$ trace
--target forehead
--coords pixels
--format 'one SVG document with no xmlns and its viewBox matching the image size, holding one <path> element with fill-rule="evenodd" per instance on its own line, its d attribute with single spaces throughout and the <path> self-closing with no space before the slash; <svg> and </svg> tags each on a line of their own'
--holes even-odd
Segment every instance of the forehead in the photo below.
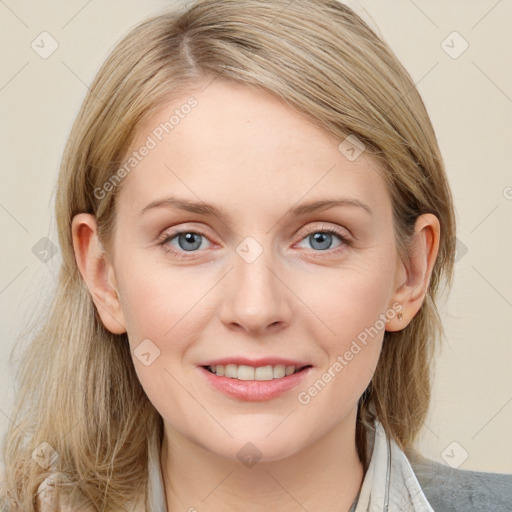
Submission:
<svg viewBox="0 0 512 512">
<path fill-rule="evenodd" d="M 220 80 L 216 80 L 202 90 L 197 87 L 164 105 L 139 128 L 127 156 L 139 153 L 136 164 L 123 180 L 119 198 L 140 210 L 150 202 L 171 194 L 214 203 L 243 208 L 247 214 L 247 205 L 265 210 L 270 203 L 295 204 L 299 202 L 343 195 L 373 204 L 376 209 L 389 208 L 389 200 L 381 170 L 377 163 L 363 153 L 354 160 L 348 159 L 346 153 L 340 149 L 341 140 L 326 132 L 272 94 L 250 87 Z M 144 151 L 145 156 L 139 156 L 144 146 L 151 148 Z"/>
</svg>

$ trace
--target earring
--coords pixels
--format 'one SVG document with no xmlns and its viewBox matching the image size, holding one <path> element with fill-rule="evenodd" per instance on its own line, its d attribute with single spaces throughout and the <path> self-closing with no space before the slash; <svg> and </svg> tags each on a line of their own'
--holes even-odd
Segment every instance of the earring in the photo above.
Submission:
<svg viewBox="0 0 512 512">
<path fill-rule="evenodd" d="M 403 319 L 403 315 L 401 311 L 399 313 L 398 311 L 397 317 L 399 321 L 402 321 Z"/>
</svg>

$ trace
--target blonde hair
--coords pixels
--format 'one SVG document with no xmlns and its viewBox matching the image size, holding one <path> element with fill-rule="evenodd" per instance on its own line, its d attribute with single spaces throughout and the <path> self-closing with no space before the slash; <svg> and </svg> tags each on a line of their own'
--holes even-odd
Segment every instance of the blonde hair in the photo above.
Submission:
<svg viewBox="0 0 512 512">
<path fill-rule="evenodd" d="M 230 80 L 273 93 L 340 141 L 352 133 L 366 145 L 366 153 L 381 164 L 392 201 L 397 250 L 405 262 L 416 218 L 423 213 L 434 213 L 441 223 L 440 246 L 424 303 L 410 323 L 402 331 L 385 333 L 381 355 L 374 375 L 359 404 L 356 440 L 360 456 L 366 467 L 365 434 L 375 415 L 403 450 L 412 449 L 429 407 L 432 356 L 437 339 L 444 334 L 435 301 L 443 276 L 451 288 L 455 249 L 455 218 L 452 199 L 436 137 L 424 105 L 412 79 L 385 42 L 351 9 L 335 0 L 200 0 L 184 11 L 168 11 L 141 22 L 119 42 L 96 75 L 73 126 L 63 156 L 56 199 L 56 216 L 63 261 L 53 302 L 25 354 L 19 373 L 20 386 L 13 422 L 5 440 L 6 482 L 12 500 L 24 511 L 32 509 L 39 484 L 52 472 L 32 462 L 32 450 L 45 441 L 59 453 L 55 468 L 66 476 L 67 486 L 98 510 L 123 510 L 146 494 L 149 446 L 162 440 L 162 420 L 142 389 L 133 366 L 126 334 L 114 335 L 105 329 L 77 267 L 72 246 L 71 221 L 79 211 L 96 215 L 101 239 L 109 251 L 115 224 L 117 185 L 100 199 L 94 194 L 119 170 L 139 126 L 167 102 L 184 94 L 202 79 Z"/>
</svg>

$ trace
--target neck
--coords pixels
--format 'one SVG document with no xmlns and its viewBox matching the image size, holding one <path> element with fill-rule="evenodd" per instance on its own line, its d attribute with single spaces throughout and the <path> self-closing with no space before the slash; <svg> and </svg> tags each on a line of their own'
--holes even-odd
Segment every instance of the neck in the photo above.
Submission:
<svg viewBox="0 0 512 512">
<path fill-rule="evenodd" d="M 309 512 L 331 511 L 348 512 L 359 490 L 363 477 L 363 466 L 358 457 L 355 440 L 355 413 L 312 444 L 284 459 L 256 463 L 250 467 L 243 466 L 238 459 L 233 460 L 222 457 L 187 439 L 165 423 L 164 438 L 162 445 L 161 464 L 168 512 L 184 511 L 197 512 L 225 512 L 243 510 L 247 512 L 256 512 L 271 507 L 282 512 L 296 512 L 298 505 Z"/>
</svg>

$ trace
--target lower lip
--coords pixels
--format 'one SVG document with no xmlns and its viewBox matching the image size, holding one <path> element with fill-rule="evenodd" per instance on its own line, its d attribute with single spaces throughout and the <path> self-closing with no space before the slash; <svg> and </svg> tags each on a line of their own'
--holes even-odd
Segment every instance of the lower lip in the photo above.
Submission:
<svg viewBox="0 0 512 512">
<path fill-rule="evenodd" d="M 205 368 L 199 366 L 199 368 L 205 376 L 209 383 L 217 389 L 229 395 L 242 400 L 251 401 L 263 401 L 271 399 L 295 387 L 312 371 L 313 367 L 308 367 L 291 375 L 280 378 L 267 381 L 246 381 L 222 376 L 218 376 Z"/>
</svg>

